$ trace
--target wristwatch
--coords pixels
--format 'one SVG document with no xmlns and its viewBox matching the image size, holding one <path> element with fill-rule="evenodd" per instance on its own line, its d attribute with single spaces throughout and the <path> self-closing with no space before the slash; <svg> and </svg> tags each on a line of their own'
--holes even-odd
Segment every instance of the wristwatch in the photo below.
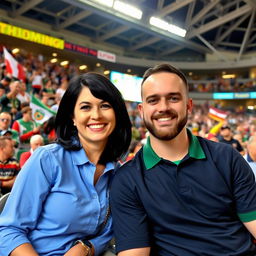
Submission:
<svg viewBox="0 0 256 256">
<path fill-rule="evenodd" d="M 85 256 L 93 256 L 92 251 L 92 245 L 88 240 L 82 239 L 81 240 L 77 240 L 75 243 L 75 245 L 79 243 L 83 245 L 83 246 L 86 250 L 86 252 Z"/>
</svg>

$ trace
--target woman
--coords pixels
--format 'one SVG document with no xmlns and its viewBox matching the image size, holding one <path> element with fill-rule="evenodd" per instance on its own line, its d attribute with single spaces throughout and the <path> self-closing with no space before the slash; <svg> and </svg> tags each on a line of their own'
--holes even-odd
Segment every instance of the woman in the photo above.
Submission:
<svg viewBox="0 0 256 256">
<path fill-rule="evenodd" d="M 73 79 L 63 97 L 56 118 L 56 126 L 57 142 L 49 145 L 38 148 L 24 166 L 19 174 L 5 208 L 0 217 L 0 255 L 23 256 L 51 256 L 64 255 L 68 256 L 87 255 L 98 255 L 102 253 L 112 236 L 112 220 L 107 213 L 109 209 L 108 198 L 108 188 L 113 174 L 114 164 L 128 149 L 131 136 L 131 125 L 125 105 L 120 93 L 108 79 L 101 75 L 94 73 L 88 73 Z"/>
</svg>

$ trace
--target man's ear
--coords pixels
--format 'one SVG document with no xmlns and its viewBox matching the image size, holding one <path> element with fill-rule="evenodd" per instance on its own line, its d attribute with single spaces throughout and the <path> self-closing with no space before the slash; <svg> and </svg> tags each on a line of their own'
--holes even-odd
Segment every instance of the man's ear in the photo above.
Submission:
<svg viewBox="0 0 256 256">
<path fill-rule="evenodd" d="M 141 118 L 143 118 L 143 108 L 142 103 L 139 103 L 137 107 L 139 113 Z"/>
<path fill-rule="evenodd" d="M 192 112 L 193 107 L 193 103 L 192 98 L 189 98 L 187 104 L 187 109 L 189 114 L 193 113 Z"/>
</svg>

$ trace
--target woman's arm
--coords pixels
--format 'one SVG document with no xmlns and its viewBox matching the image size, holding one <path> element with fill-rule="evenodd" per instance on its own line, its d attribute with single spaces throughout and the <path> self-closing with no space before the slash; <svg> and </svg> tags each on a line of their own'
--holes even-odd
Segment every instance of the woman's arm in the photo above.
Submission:
<svg viewBox="0 0 256 256">
<path fill-rule="evenodd" d="M 32 250 L 28 236 L 28 233 L 36 227 L 38 218 L 39 218 L 41 211 L 43 202 L 47 195 L 50 188 L 50 178 L 45 173 L 42 167 L 44 165 L 47 170 L 52 169 L 49 165 L 49 159 L 45 158 L 41 159 L 41 154 L 32 158 L 30 164 L 26 165 L 18 175 L 4 209 L 1 214 L 0 223 L 0 255 L 3 256 L 12 255 L 10 256 L 17 255 L 23 256 L 27 255 L 19 252 L 25 250 L 29 250 L 28 252 Z M 38 255 L 28 253 L 28 256 Z"/>
<path fill-rule="evenodd" d="M 24 244 L 23 244 L 17 247 L 11 252 L 10 256 L 38 256 L 38 255 L 34 249 L 33 248 L 31 244 L 27 243 L 26 243 Z"/>
</svg>

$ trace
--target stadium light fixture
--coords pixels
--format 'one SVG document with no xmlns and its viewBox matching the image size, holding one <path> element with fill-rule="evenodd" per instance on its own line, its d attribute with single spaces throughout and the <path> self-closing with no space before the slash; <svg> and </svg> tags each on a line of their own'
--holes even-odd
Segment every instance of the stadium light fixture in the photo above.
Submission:
<svg viewBox="0 0 256 256">
<path fill-rule="evenodd" d="M 50 60 L 51 63 L 55 63 L 59 60 L 56 58 L 54 58 Z"/>
<path fill-rule="evenodd" d="M 113 7 L 114 0 L 94 0 L 94 1 L 99 3 L 105 6 L 109 7 Z"/>
<path fill-rule="evenodd" d="M 152 16 L 149 21 L 150 24 L 156 27 L 169 32 L 177 35 L 183 37 L 185 37 L 186 33 L 186 30 L 181 28 L 177 26 L 167 22 L 159 18 Z"/>
<path fill-rule="evenodd" d="M 12 51 L 13 54 L 15 54 L 19 52 L 21 50 L 18 48 L 14 48 Z"/>
<path fill-rule="evenodd" d="M 124 14 L 134 18 L 140 20 L 142 16 L 142 11 L 136 7 L 129 4 L 127 4 L 123 2 L 119 1 L 115 1 L 113 7 L 116 10 Z"/>
<path fill-rule="evenodd" d="M 223 74 L 222 77 L 224 79 L 233 79 L 237 76 L 234 74 Z"/>
<path fill-rule="evenodd" d="M 79 65 L 79 70 L 83 70 L 87 69 L 87 65 L 81 65 L 80 67 Z"/>
<path fill-rule="evenodd" d="M 62 66 L 67 66 L 69 63 L 69 61 L 63 61 L 59 64 Z"/>
</svg>

